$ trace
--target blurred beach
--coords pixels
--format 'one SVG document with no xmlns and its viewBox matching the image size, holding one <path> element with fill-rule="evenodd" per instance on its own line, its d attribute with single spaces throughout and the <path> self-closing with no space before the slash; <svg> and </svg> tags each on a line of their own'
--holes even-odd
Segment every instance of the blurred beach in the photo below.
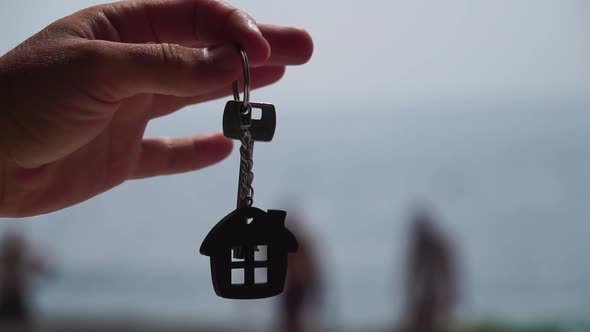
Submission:
<svg viewBox="0 0 590 332">
<path fill-rule="evenodd" d="M 254 329 L 235 326 L 202 325 L 196 324 L 173 324 L 151 323 L 132 321 L 103 321 L 69 320 L 62 321 L 58 320 L 42 321 L 26 329 L 4 326 L 0 325 L 1 331 L 18 332 L 97 332 L 101 331 L 124 332 L 198 332 L 234 332 L 247 330 L 254 332 L 275 332 L 281 330 L 276 328 L 259 329 Z M 554 323 L 537 324 L 525 323 L 515 324 L 496 322 L 485 322 L 478 325 L 460 327 L 450 330 L 453 332 L 546 332 L 587 331 L 582 325 L 572 329 L 563 324 L 561 325 Z M 327 328 L 313 328 L 307 330 L 311 332 L 330 332 L 334 331 L 345 332 L 396 332 L 396 329 L 388 328 L 376 328 L 372 329 L 360 328 L 331 329 Z"/>
</svg>

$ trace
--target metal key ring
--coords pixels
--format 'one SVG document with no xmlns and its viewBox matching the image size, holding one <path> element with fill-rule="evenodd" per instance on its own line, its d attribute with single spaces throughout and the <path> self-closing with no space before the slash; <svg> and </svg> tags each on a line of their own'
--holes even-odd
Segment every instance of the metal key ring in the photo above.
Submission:
<svg viewBox="0 0 590 332">
<path fill-rule="evenodd" d="M 250 75 L 249 64 L 246 52 L 244 50 L 240 50 L 242 64 L 243 68 L 244 80 L 244 100 L 243 104 L 244 106 L 244 110 L 243 114 L 248 114 L 251 108 L 250 103 Z M 234 100 L 240 101 L 239 88 L 239 83 L 237 79 L 233 83 L 233 90 Z"/>
</svg>

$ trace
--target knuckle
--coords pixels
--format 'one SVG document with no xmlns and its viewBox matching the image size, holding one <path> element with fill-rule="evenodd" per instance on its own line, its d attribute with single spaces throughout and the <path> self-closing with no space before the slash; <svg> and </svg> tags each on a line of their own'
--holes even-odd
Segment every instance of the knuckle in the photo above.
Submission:
<svg viewBox="0 0 590 332">
<path fill-rule="evenodd" d="M 237 8 L 233 7 L 234 8 L 230 8 L 226 14 L 224 19 L 219 23 L 223 24 L 221 28 L 224 30 L 228 30 L 230 28 L 231 24 L 233 21 L 248 20 L 250 19 L 248 15 Z"/>
<path fill-rule="evenodd" d="M 83 41 L 70 46 L 70 64 L 85 72 L 89 70 L 93 71 L 98 68 L 103 67 L 106 63 L 108 58 L 107 49 L 97 43 L 89 41 Z"/>
<path fill-rule="evenodd" d="M 82 63 L 87 63 L 85 64 L 93 65 L 98 63 L 105 58 L 104 49 L 100 47 L 94 43 L 82 43 L 79 48 L 78 56 Z"/>
<path fill-rule="evenodd" d="M 79 79 L 92 81 L 104 74 L 105 70 L 109 65 L 108 61 L 110 57 L 108 53 L 108 49 L 94 42 L 81 42 L 71 47 L 70 65 L 71 67 L 70 72 L 80 74 Z"/>
<path fill-rule="evenodd" d="M 135 46 L 131 46 L 125 50 L 127 56 L 128 56 L 130 61 L 138 63 L 146 63 L 155 57 L 161 57 L 161 50 L 158 45 L 154 47 L 149 44 L 144 46 L 142 45 Z"/>
<path fill-rule="evenodd" d="M 164 63 L 168 65 L 173 64 L 183 65 L 187 62 L 185 54 L 186 52 L 180 45 L 164 43 L 160 44 L 148 44 L 129 48 L 126 55 L 130 57 L 129 60 L 135 63 L 142 64 Z"/>
<path fill-rule="evenodd" d="M 179 45 L 171 44 L 167 43 L 159 44 L 159 49 L 160 57 L 163 63 L 181 65 L 185 63 L 183 51 Z"/>
</svg>

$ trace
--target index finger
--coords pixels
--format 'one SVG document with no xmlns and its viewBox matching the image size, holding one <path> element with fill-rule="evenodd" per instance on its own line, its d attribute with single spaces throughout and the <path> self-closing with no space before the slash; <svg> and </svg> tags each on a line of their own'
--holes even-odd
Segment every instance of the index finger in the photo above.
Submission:
<svg viewBox="0 0 590 332">
<path fill-rule="evenodd" d="M 89 8 L 81 12 L 88 20 L 93 38 L 126 43 L 172 43 L 187 46 L 203 46 L 216 44 L 224 42 L 233 42 L 245 50 L 253 63 L 262 63 L 270 56 L 270 46 L 260 31 L 255 21 L 246 13 L 224 2 L 216 0 L 140 0 L 138 1 L 124 1 Z"/>
</svg>

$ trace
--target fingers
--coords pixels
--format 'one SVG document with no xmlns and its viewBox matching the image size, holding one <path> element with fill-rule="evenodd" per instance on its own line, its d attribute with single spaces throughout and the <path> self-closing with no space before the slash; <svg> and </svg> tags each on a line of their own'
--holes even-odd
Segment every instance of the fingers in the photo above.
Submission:
<svg viewBox="0 0 590 332">
<path fill-rule="evenodd" d="M 213 0 L 145 0 L 141 1 L 127 1 L 94 7 L 81 13 L 92 27 L 88 37 L 95 49 L 99 49 L 98 64 L 93 63 L 92 94 L 104 101 L 115 102 L 134 95 L 147 93 L 180 97 L 205 96 L 205 100 L 225 95 L 224 88 L 241 75 L 241 65 L 237 50 L 231 46 L 237 44 L 247 52 L 252 67 L 293 65 L 305 63 L 312 55 L 313 43 L 308 33 L 301 29 L 260 24 L 260 29 L 248 15 L 222 2 Z M 206 48 L 193 48 L 180 45 L 213 45 L 218 45 Z"/>
<path fill-rule="evenodd" d="M 272 54 L 266 65 L 280 65 L 284 63 L 298 64 L 305 63 L 309 58 L 313 50 L 313 43 L 309 34 L 301 29 L 264 24 L 259 25 L 247 14 L 221 1 L 209 0 L 145 0 L 143 1 L 127 1 L 94 7 L 83 11 L 81 15 L 86 18 L 91 28 L 88 38 L 129 43 L 170 43 L 193 47 L 203 47 L 223 43 L 234 43 L 246 51 L 253 66 L 260 65 Z M 80 25 L 78 22 L 70 20 L 71 24 Z"/>
<path fill-rule="evenodd" d="M 186 172 L 203 168 L 214 164 L 222 160 L 229 155 L 232 149 L 232 141 L 226 138 L 220 133 L 210 135 L 179 138 L 144 138 L 142 144 L 142 148 L 137 166 L 130 177 L 135 179 Z"/>
<path fill-rule="evenodd" d="M 308 32 L 302 29 L 264 24 L 258 26 L 271 47 L 271 55 L 268 60 L 264 62 L 264 66 L 277 65 L 281 66 L 286 65 L 297 65 L 306 63 L 311 58 L 314 48 L 312 39 Z"/>
<path fill-rule="evenodd" d="M 179 97 L 163 95 L 157 96 L 153 104 L 153 108 L 150 114 L 150 118 L 154 118 L 166 115 L 174 112 L 186 106 L 198 103 L 216 99 L 233 94 L 231 84 L 228 84 L 214 91 L 190 97 Z M 252 89 L 255 89 L 272 84 L 280 80 L 283 76 L 285 72 L 285 67 L 261 67 L 251 69 L 251 81 Z M 242 81 L 240 81 L 240 86 L 242 86 Z"/>
<path fill-rule="evenodd" d="M 221 1 L 211 0 L 146 0 L 142 1 L 125 1 L 94 7 L 80 13 L 89 21 L 94 38 L 127 43 L 171 43 L 189 46 L 205 46 L 227 42 L 237 44 L 246 51 L 252 63 L 261 63 L 269 57 L 270 48 L 253 19 L 245 13 L 232 6 Z"/>
<path fill-rule="evenodd" d="M 239 76 L 240 69 L 239 54 L 229 45 L 236 45 L 246 50 L 252 67 L 279 66 L 304 63 L 309 60 L 313 51 L 313 41 L 305 30 L 269 25 L 260 25 L 260 29 L 248 15 L 222 2 L 213 0 L 145 0 L 141 1 L 126 1 L 91 8 L 79 14 L 89 23 L 91 32 L 85 34 L 100 51 L 103 61 L 96 68 L 107 73 L 92 78 L 99 84 L 104 84 L 97 95 L 107 101 L 114 101 L 137 94 L 152 93 L 184 97 L 214 93 L 219 90 Z M 65 20 L 72 24 L 76 23 L 74 16 Z M 186 47 L 197 45 L 202 48 Z M 111 68 L 107 72 L 102 68 Z M 218 46 L 203 48 L 212 45 Z"/>
<path fill-rule="evenodd" d="M 285 66 L 303 64 L 309 60 L 313 52 L 313 42 L 310 36 L 305 30 L 271 25 L 259 25 L 264 36 L 270 43 L 272 50 L 271 55 L 265 63 L 263 67 L 255 67 L 251 69 L 251 80 L 252 88 L 255 89 L 272 84 L 280 80 L 283 76 L 285 72 Z M 227 96 L 232 94 L 230 82 L 224 86 L 214 91 L 189 97 L 180 97 L 160 95 L 155 102 L 151 116 L 153 118 L 163 116 L 176 111 L 186 106 Z"/>
<path fill-rule="evenodd" d="M 210 92 L 231 84 L 242 72 L 239 53 L 233 45 L 227 44 L 216 47 L 197 49 L 168 44 L 128 44 L 100 41 L 91 42 L 95 60 L 89 63 L 88 69 L 90 73 L 90 87 L 94 95 L 107 101 L 117 101 L 137 94 L 150 93 L 178 96 L 193 96 L 197 94 Z"/>
</svg>

